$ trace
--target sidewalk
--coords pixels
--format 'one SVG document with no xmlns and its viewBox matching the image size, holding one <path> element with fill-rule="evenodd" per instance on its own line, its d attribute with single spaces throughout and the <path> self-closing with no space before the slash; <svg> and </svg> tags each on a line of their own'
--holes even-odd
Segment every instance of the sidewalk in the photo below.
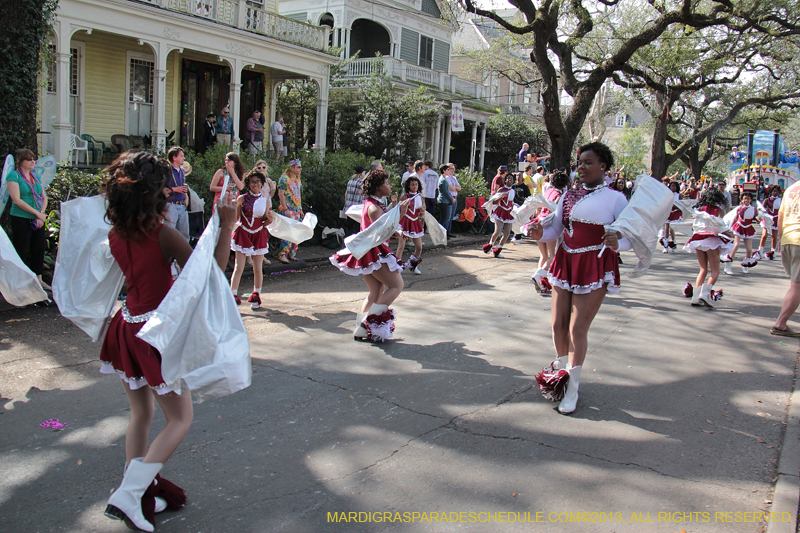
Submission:
<svg viewBox="0 0 800 533">
<path fill-rule="evenodd" d="M 278 274 L 286 272 L 292 272 L 329 263 L 329 257 L 344 248 L 344 244 L 335 249 L 328 248 L 318 245 L 300 244 L 298 250 L 298 256 L 301 260 L 285 264 L 281 263 L 271 253 L 267 257 L 272 265 L 264 265 L 263 270 L 265 274 Z M 439 248 L 459 248 L 481 244 L 487 241 L 487 237 L 481 234 L 466 233 L 454 234 L 455 238 L 448 241 L 447 246 L 434 246 L 427 232 L 422 239 L 423 245 L 423 251 Z M 403 257 L 407 259 L 409 254 L 413 251 L 413 242 L 408 241 L 406 245 L 406 252 Z M 390 241 L 390 248 L 395 252 L 397 247 L 397 240 L 393 238 Z M 229 272 L 232 265 L 229 265 Z M 247 274 L 247 268 L 244 273 Z"/>
</svg>

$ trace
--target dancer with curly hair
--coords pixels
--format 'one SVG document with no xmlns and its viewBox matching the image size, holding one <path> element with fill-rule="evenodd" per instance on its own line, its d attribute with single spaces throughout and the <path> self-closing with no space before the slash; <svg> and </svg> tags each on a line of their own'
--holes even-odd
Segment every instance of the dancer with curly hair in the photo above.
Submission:
<svg viewBox="0 0 800 533">
<path fill-rule="evenodd" d="M 401 274 L 404 267 L 386 243 L 381 243 L 367 252 L 360 260 L 344 250 L 330 257 L 330 262 L 344 273 L 353 276 L 362 275 L 369 291 L 361 306 L 361 312 L 357 314 L 357 323 L 354 333 L 354 339 L 381 342 L 392 338 L 394 328 L 395 312 L 389 307 L 403 290 L 404 284 Z M 393 206 L 397 204 L 397 194 L 393 195 L 386 171 L 374 170 L 362 181 L 362 193 L 365 198 L 361 219 L 361 231 L 365 230 L 388 211 L 380 198 L 391 196 Z M 399 204 L 401 219 L 406 215 L 411 199 L 406 199 Z"/>
<path fill-rule="evenodd" d="M 720 269 L 720 255 L 729 253 L 732 248 L 732 236 L 729 231 L 724 231 L 725 225 L 723 218 L 727 205 L 727 200 L 723 193 L 716 187 L 712 187 L 703 192 L 698 202 L 694 207 L 696 211 L 696 216 L 693 225 L 693 235 L 684 246 L 685 251 L 696 254 L 699 266 L 699 270 L 694 287 L 688 282 L 684 289 L 684 296 L 692 298 L 691 305 L 713 307 L 713 302 L 719 300 L 722 296 L 722 291 L 714 291 L 713 287 L 719 277 Z"/>
<path fill-rule="evenodd" d="M 190 392 L 176 393 L 165 383 L 161 373 L 161 356 L 156 349 L 137 337 L 137 333 L 152 315 L 172 285 L 171 262 L 176 261 L 182 268 L 192 252 L 190 245 L 176 229 L 162 224 L 168 208 L 163 190 L 172 176 L 170 164 L 149 153 L 123 153 L 105 172 L 105 189 L 108 203 L 106 218 L 113 224 L 108 236 L 111 253 L 125 275 L 128 291 L 122 307 L 112 318 L 101 349 L 101 373 L 120 375 L 130 406 L 130 419 L 125 440 L 126 468 L 120 487 L 110 496 L 105 513 L 109 518 L 124 520 L 129 528 L 152 532 L 155 526 L 154 513 L 169 507 L 175 509 L 182 507 L 186 500 L 184 491 L 158 475 L 164 464 L 181 443 L 192 423 L 193 411 Z M 230 249 L 229 237 L 235 221 L 235 205 L 228 196 L 216 206 L 220 221 L 220 232 L 214 256 L 221 269 L 226 266 Z M 153 417 L 154 397 L 164 412 L 166 424 L 148 447 L 148 438 Z"/>
<path fill-rule="evenodd" d="M 615 221 L 627 204 L 627 198 L 606 186 L 605 172 L 614 166 L 613 154 L 606 145 L 596 142 L 581 146 L 578 168 L 579 186 L 564 193 L 559 202 L 555 214 L 547 228 L 537 221 L 529 226 L 528 235 L 534 240 L 548 242 L 564 237 L 549 268 L 548 279 L 553 288 L 551 310 L 552 328 L 556 359 L 536 377 L 546 398 L 559 402 L 558 411 L 564 415 L 574 412 L 577 405 L 580 375 L 588 347 L 588 331 L 607 293 L 618 294 L 620 285 L 619 262 L 617 252 L 630 249 L 630 242 L 618 233 L 606 231 L 604 226 Z"/>
</svg>

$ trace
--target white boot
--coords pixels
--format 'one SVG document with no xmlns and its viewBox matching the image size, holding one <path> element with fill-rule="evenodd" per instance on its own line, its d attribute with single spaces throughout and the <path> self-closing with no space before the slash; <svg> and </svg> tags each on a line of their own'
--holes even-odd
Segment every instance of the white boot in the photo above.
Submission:
<svg viewBox="0 0 800 533">
<path fill-rule="evenodd" d="M 159 513 L 165 511 L 168 505 L 165 499 L 156 496 L 154 498 L 155 502 L 154 513 Z M 135 459 L 136 460 L 141 461 L 144 457 L 140 457 Z M 123 468 L 123 475 L 124 476 L 126 468 Z"/>
<path fill-rule="evenodd" d="M 105 514 L 110 518 L 125 521 L 129 528 L 142 530 L 150 533 L 154 532 L 154 526 L 144 518 L 141 508 L 141 500 L 144 493 L 163 466 L 163 463 L 144 463 L 138 458 L 132 460 L 126 471 L 120 486 L 109 498 Z"/>
<path fill-rule="evenodd" d="M 725 262 L 724 265 L 724 273 L 728 275 L 733 275 L 732 266 L 731 267 L 731 262 Z"/>
<path fill-rule="evenodd" d="M 691 302 L 691 306 L 701 306 L 702 304 L 700 300 L 702 293 L 702 289 L 704 285 L 699 288 L 695 288 L 693 291 Z"/>
<path fill-rule="evenodd" d="M 546 279 L 548 275 L 548 271 L 544 268 L 539 268 L 534 274 L 531 279 L 534 283 L 536 292 L 540 293 L 543 291 L 543 287 L 541 283 L 542 279 Z"/>
<path fill-rule="evenodd" d="M 372 342 L 383 342 L 391 338 L 394 330 L 394 320 L 395 318 L 393 310 L 389 309 L 388 305 L 378 304 L 373 303 L 365 320 L 365 325 L 368 332 L 368 340 Z"/>
<path fill-rule="evenodd" d="M 368 331 L 364 325 L 364 321 L 368 313 L 357 313 L 357 325 L 353 333 L 354 337 L 354 340 L 367 340 L 368 335 Z"/>
<path fill-rule="evenodd" d="M 714 285 L 708 284 L 703 284 L 700 293 L 700 304 L 713 308 L 713 305 L 711 295 L 711 291 Z"/>
<path fill-rule="evenodd" d="M 560 356 L 562 357 L 558 357 L 553 361 L 552 365 L 554 370 L 566 369 L 566 367 L 568 363 L 568 356 Z"/>
<path fill-rule="evenodd" d="M 579 380 L 582 368 L 581 366 L 574 366 L 567 364 L 566 369 L 570 375 L 565 395 L 558 408 L 558 411 L 563 414 L 568 414 L 575 411 L 578 399 Z"/>
</svg>

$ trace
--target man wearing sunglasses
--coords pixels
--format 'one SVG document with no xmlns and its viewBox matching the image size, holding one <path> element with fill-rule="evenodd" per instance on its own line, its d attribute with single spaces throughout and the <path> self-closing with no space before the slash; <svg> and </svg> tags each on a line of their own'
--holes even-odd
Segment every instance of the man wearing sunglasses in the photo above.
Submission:
<svg viewBox="0 0 800 533">
<path fill-rule="evenodd" d="M 222 115 L 217 118 L 217 122 L 216 129 L 217 133 L 216 137 L 217 143 L 226 146 L 230 146 L 232 140 L 235 136 L 233 125 L 233 120 L 230 114 L 229 107 L 222 108 Z"/>
</svg>

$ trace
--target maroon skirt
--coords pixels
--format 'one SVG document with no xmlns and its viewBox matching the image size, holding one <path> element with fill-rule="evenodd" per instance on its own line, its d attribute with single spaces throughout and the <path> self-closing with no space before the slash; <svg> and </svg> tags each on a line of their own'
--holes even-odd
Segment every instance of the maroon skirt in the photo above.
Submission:
<svg viewBox="0 0 800 533">
<path fill-rule="evenodd" d="M 345 273 L 352 276 L 367 275 L 381 268 L 384 264 L 388 264 L 390 271 L 402 271 L 405 267 L 392 252 L 388 245 L 384 244 L 380 244 L 367 252 L 361 259 L 356 259 L 351 253 L 343 253 L 346 249 L 329 257 L 331 263 Z"/>
<path fill-rule="evenodd" d="M 604 225 L 572 221 L 573 230 L 571 236 L 565 231 L 563 243 L 558 248 L 548 274 L 548 279 L 552 286 L 561 288 L 577 294 L 585 294 L 607 285 L 608 292 L 612 294 L 618 294 L 620 285 L 619 263 L 617 253 L 609 248 L 603 249 L 601 254 L 602 240 L 605 230 Z"/>
<path fill-rule="evenodd" d="M 102 364 L 100 371 L 105 374 L 116 373 L 133 390 L 146 386 L 153 388 L 160 394 L 165 394 L 173 390 L 164 382 L 161 371 L 161 355 L 155 348 L 136 336 L 145 322 L 129 323 L 124 320 L 122 310 L 119 310 L 112 319 L 104 340 L 100 355 Z"/>
<path fill-rule="evenodd" d="M 265 255 L 268 251 L 268 247 L 269 235 L 265 227 L 262 226 L 258 231 L 252 233 L 246 229 L 242 224 L 235 228 L 231 238 L 231 249 L 235 251 L 240 252 L 248 256 L 259 255 Z"/>
</svg>

